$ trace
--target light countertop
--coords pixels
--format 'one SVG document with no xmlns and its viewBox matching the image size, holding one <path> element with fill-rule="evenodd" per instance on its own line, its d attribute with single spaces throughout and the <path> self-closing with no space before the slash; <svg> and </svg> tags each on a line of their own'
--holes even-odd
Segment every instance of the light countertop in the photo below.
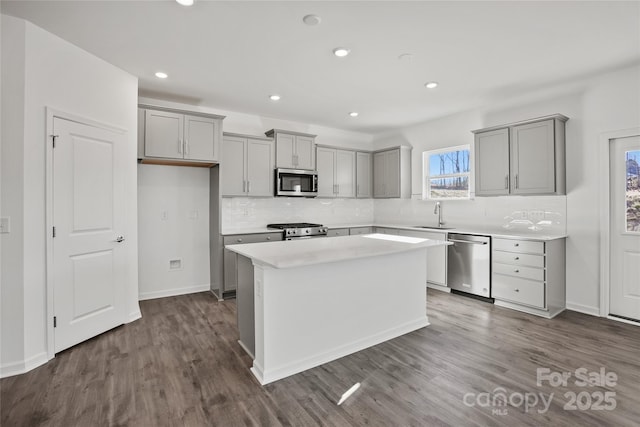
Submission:
<svg viewBox="0 0 640 427">
<path fill-rule="evenodd" d="M 266 242 L 226 246 L 227 249 L 252 259 L 256 263 L 276 268 L 288 268 L 327 263 L 398 253 L 428 247 L 446 245 L 450 243 L 442 241 L 381 234 L 363 235 L 313 239 L 304 239 L 289 241 Z"/>
</svg>

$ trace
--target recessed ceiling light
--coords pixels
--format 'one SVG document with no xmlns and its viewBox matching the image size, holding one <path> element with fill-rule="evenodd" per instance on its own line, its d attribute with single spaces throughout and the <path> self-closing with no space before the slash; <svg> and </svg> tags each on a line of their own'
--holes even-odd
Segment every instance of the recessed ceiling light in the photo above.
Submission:
<svg viewBox="0 0 640 427">
<path fill-rule="evenodd" d="M 269 98 L 273 101 L 277 101 L 281 99 L 280 95 L 274 94 L 272 95 L 270 95 Z"/>
<path fill-rule="evenodd" d="M 166 73 L 162 72 L 156 72 L 155 75 L 157 78 L 164 79 L 165 79 L 169 76 Z"/>
<path fill-rule="evenodd" d="M 303 21 L 306 25 L 313 26 L 317 25 L 321 22 L 321 18 L 319 16 L 312 14 L 310 14 L 303 17 Z"/>
<path fill-rule="evenodd" d="M 176 2 L 183 6 L 190 6 L 194 4 L 194 0 L 176 0 Z"/>
<path fill-rule="evenodd" d="M 338 47 L 333 50 L 334 55 L 338 57 L 346 57 L 348 54 L 349 56 L 350 51 L 349 49 L 341 47 Z"/>
<path fill-rule="evenodd" d="M 357 112 L 351 112 L 350 111 L 349 116 L 354 117 L 356 117 L 360 114 Z"/>
<path fill-rule="evenodd" d="M 433 82 L 427 82 L 425 85 L 425 87 L 429 89 L 433 89 L 439 86 L 438 82 L 431 81 Z"/>
</svg>

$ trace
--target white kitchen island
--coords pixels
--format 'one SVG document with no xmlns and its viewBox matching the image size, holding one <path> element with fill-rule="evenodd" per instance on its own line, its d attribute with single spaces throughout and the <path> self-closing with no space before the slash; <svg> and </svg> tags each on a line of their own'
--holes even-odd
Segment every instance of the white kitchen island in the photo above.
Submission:
<svg viewBox="0 0 640 427">
<path fill-rule="evenodd" d="M 447 244 L 447 242 L 408 237 L 372 234 L 367 235 L 309 239 L 238 245 L 232 245 L 225 247 L 247 258 L 243 262 L 253 264 L 253 277 L 246 277 L 238 283 L 238 313 L 241 345 L 254 356 L 252 371 L 261 384 L 267 384 L 429 325 L 426 309 L 426 260 L 428 247 Z M 252 328 L 254 333 L 241 333 Z"/>
</svg>

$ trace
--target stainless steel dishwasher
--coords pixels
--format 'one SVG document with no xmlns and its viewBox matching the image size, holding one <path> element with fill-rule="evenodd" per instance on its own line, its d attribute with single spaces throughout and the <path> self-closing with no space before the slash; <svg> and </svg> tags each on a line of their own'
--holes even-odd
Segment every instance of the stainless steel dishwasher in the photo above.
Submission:
<svg viewBox="0 0 640 427">
<path fill-rule="evenodd" d="M 447 273 L 447 284 L 452 289 L 476 295 L 487 298 L 491 298 L 490 248 L 491 244 L 491 240 L 489 236 L 449 233 L 448 236 L 448 241 L 454 243 L 448 246 Z"/>
</svg>

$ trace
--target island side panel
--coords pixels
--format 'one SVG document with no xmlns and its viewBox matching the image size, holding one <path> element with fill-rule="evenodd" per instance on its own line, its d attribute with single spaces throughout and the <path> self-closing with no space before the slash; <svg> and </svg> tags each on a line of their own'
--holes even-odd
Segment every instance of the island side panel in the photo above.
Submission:
<svg viewBox="0 0 640 427">
<path fill-rule="evenodd" d="M 426 247 L 401 253 L 286 269 L 255 266 L 255 291 L 256 345 L 253 372 L 262 384 L 268 383 L 325 363 L 428 325 L 426 306 Z"/>
</svg>

